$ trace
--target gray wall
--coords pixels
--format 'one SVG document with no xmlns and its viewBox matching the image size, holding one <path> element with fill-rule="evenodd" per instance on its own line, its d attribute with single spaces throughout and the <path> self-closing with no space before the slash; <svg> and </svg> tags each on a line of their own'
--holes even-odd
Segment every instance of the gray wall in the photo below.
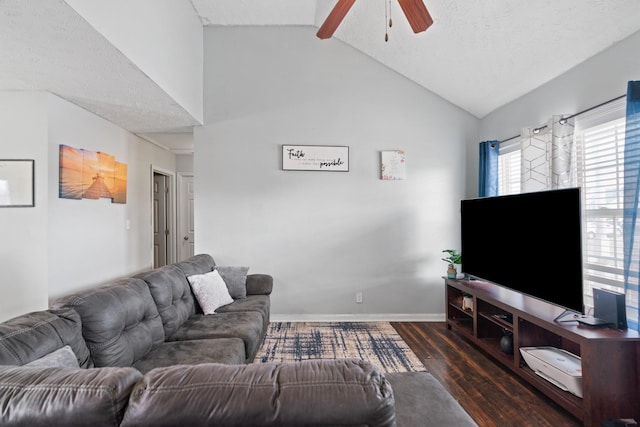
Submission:
<svg viewBox="0 0 640 427">
<path fill-rule="evenodd" d="M 152 267 L 151 192 L 151 165 L 175 171 L 175 156 L 90 113 L 55 96 L 42 92 L 0 92 L 0 157 L 11 159 L 19 158 L 35 160 L 35 184 L 36 204 L 34 208 L 0 208 L 0 269 L 2 276 L 0 283 L 0 321 L 31 311 L 46 309 L 50 299 Z M 59 144 L 109 153 L 128 165 L 127 204 L 113 204 L 106 200 L 71 200 L 58 198 L 59 166 Z"/>
<path fill-rule="evenodd" d="M 175 155 L 152 144 L 90 113 L 55 96 L 49 96 L 48 150 L 49 154 L 48 201 L 48 252 L 49 269 L 48 286 L 50 299 L 152 267 L 153 261 L 151 166 L 170 171 L 175 171 Z M 64 144 L 93 151 L 101 151 L 113 155 L 117 161 L 127 163 L 127 204 L 114 204 L 108 199 L 91 200 L 86 199 L 78 200 L 62 199 L 58 197 L 59 144 Z"/>
<path fill-rule="evenodd" d="M 459 200 L 464 196 L 466 145 L 476 139 L 478 120 L 353 49 L 333 39 L 321 41 L 315 37 L 313 27 L 220 27 L 205 29 L 205 124 L 195 132 L 196 220 L 196 251 L 212 253 L 219 265 L 250 265 L 250 272 L 271 272 L 277 287 L 272 296 L 274 319 L 333 319 L 337 318 L 442 319 L 444 311 L 443 276 L 447 266 L 440 258 L 442 249 L 459 247 Z M 350 172 L 294 172 L 281 170 L 281 144 L 320 145 L 346 145 L 350 147 Z M 407 157 L 407 179 L 403 181 L 383 181 L 379 179 L 380 150 L 404 149 Z M 363 292 L 364 304 L 355 304 L 355 292 Z"/>
<path fill-rule="evenodd" d="M 195 130 L 195 146 L 197 251 L 212 253 L 220 264 L 248 264 L 253 272 L 269 272 L 277 279 L 273 300 L 273 318 L 341 318 L 438 319 L 444 315 L 442 276 L 447 266 L 440 259 L 442 249 L 459 247 L 459 199 L 477 195 L 477 143 L 484 139 L 502 139 L 518 133 L 521 127 L 541 123 L 551 114 L 576 112 L 625 93 L 627 80 L 640 80 L 640 32 L 480 121 L 336 40 L 317 40 L 313 28 L 207 28 L 205 35 L 205 109 L 207 125 Z M 50 94 L 34 92 L 1 92 L 0 97 L 0 150 L 3 158 L 36 159 L 36 208 L 0 209 L 0 269 L 4 274 L 0 286 L 0 320 L 28 311 L 46 308 L 49 298 L 150 267 L 151 261 L 150 165 L 166 170 L 191 171 L 190 157 L 177 157 Z M 109 152 L 129 165 L 128 205 L 117 205 L 91 200 L 74 201 L 57 199 L 58 167 L 58 144 Z M 350 146 L 350 169 L 349 173 L 283 172 L 280 164 L 281 144 L 330 144 Z M 407 154 L 407 181 L 379 181 L 379 151 L 403 148 Z M 364 292 L 364 304 L 354 304 L 355 292 Z"/>
<path fill-rule="evenodd" d="M 193 154 L 180 154 L 176 156 L 176 172 L 189 173 L 193 173 Z"/>
<path fill-rule="evenodd" d="M 48 235 L 47 231 L 48 195 L 46 191 L 48 176 L 47 117 L 47 94 L 43 92 L 0 92 L 0 159 L 35 159 L 35 208 L 0 208 L 0 270 L 2 274 L 0 281 L 0 321 L 28 312 L 47 308 L 47 278 L 48 272 L 47 249 Z"/>
<path fill-rule="evenodd" d="M 626 93 L 628 80 L 640 80 L 640 31 L 627 38 L 526 95 L 506 105 L 483 118 L 481 122 L 479 140 L 494 139 L 502 140 L 519 134 L 522 128 L 530 126 L 538 126 L 546 123 L 550 116 L 557 114 L 565 114 L 570 115 L 587 109 Z M 478 149 L 477 142 L 470 143 L 468 162 L 470 166 L 468 178 L 468 190 L 474 190 L 468 196 L 477 195 L 477 175 Z"/>
</svg>

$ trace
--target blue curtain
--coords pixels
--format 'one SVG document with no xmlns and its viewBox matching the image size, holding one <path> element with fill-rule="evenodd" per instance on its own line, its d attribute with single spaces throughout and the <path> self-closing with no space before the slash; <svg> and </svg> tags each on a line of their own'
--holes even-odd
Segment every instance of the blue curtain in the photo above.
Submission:
<svg viewBox="0 0 640 427">
<path fill-rule="evenodd" d="M 628 326 L 632 329 L 638 330 L 638 305 L 640 261 L 640 249 L 638 245 L 640 241 L 636 237 L 636 231 L 638 224 L 638 211 L 640 183 L 640 81 L 629 81 L 627 91 L 627 97 L 624 161 L 624 192 L 623 215 L 624 263 L 624 275 Z"/>
<path fill-rule="evenodd" d="M 499 171 L 498 166 L 499 144 L 498 140 L 493 140 L 489 141 L 484 141 L 480 143 L 479 148 L 479 197 L 494 196 L 498 196 L 498 179 Z"/>
</svg>

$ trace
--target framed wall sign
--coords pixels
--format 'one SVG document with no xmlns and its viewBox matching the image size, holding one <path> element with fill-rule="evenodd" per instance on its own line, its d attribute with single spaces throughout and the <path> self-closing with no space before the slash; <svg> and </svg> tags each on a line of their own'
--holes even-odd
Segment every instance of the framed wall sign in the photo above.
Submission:
<svg viewBox="0 0 640 427">
<path fill-rule="evenodd" d="M 282 166 L 283 170 L 317 171 L 330 171 L 349 172 L 349 146 L 321 146 L 299 145 L 282 145 Z"/>
<path fill-rule="evenodd" d="M 389 151 L 381 151 L 381 180 L 404 180 L 406 176 L 405 151 L 401 150 L 393 150 Z"/>
<path fill-rule="evenodd" d="M 14 159 L 0 159 L 0 207 L 35 207 L 34 188 L 34 177 L 35 175 L 34 160 Z"/>
</svg>

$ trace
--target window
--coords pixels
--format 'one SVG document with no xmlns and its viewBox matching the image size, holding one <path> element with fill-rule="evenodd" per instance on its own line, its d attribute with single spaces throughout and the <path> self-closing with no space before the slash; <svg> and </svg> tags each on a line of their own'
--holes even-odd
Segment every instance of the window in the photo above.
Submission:
<svg viewBox="0 0 640 427">
<path fill-rule="evenodd" d="M 624 293 L 622 222 L 625 125 L 624 111 L 625 103 L 624 99 L 596 109 L 576 118 L 575 138 L 577 179 L 583 195 L 583 225 L 584 303 L 589 307 L 593 307 L 593 287 L 602 288 Z M 499 155 L 499 195 L 515 194 L 520 192 L 521 174 L 521 160 L 520 137 L 501 144 Z"/>
<path fill-rule="evenodd" d="M 577 165 L 578 181 L 583 193 L 583 230 L 584 296 L 586 305 L 592 306 L 592 288 L 597 287 L 622 292 L 624 287 L 622 226 L 623 216 L 623 188 L 625 119 L 622 118 L 576 132 L 575 139 L 577 156 L 576 161 Z"/>
</svg>

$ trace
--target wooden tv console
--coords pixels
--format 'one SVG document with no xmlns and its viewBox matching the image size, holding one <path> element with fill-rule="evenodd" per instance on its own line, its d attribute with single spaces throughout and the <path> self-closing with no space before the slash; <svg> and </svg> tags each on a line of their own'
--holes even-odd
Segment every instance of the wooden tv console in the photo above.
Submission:
<svg viewBox="0 0 640 427">
<path fill-rule="evenodd" d="M 601 420 L 612 419 L 634 419 L 640 422 L 640 335 L 637 331 L 583 326 L 574 321 L 559 323 L 554 320 L 565 311 L 557 306 L 506 288 L 487 282 L 472 280 L 459 280 L 444 278 L 446 287 L 445 295 L 447 328 L 461 334 L 582 421 L 584 426 L 601 426 Z M 527 366 L 519 351 L 523 347 L 535 347 L 549 346 L 563 349 L 581 357 L 583 398 L 562 390 L 539 376 Z M 501 350 L 500 341 L 507 330 L 513 334 L 513 354 Z M 471 295 L 473 300 L 473 310 L 463 308 L 462 302 L 463 294 Z"/>
</svg>

